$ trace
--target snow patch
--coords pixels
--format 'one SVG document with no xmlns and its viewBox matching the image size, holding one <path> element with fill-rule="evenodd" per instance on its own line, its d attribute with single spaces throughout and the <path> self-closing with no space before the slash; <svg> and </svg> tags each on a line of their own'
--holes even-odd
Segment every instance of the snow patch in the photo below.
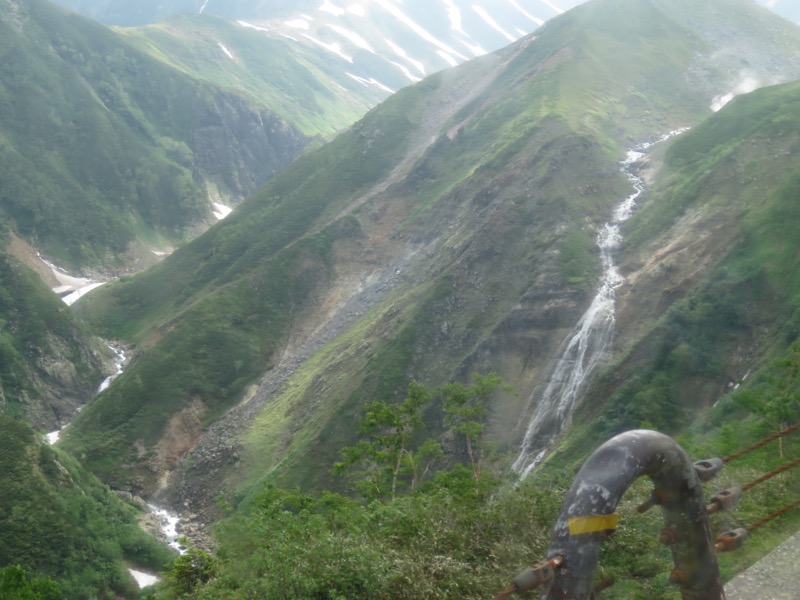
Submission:
<svg viewBox="0 0 800 600">
<path fill-rule="evenodd" d="M 345 60 L 350 63 L 353 63 L 353 58 L 345 53 L 342 49 L 340 44 L 336 42 L 326 43 L 308 34 L 303 34 L 304 37 L 323 48 Z"/>
<path fill-rule="evenodd" d="M 450 56 L 454 55 L 463 61 L 467 61 L 467 57 L 461 54 L 431 34 L 425 29 L 419 25 L 388 0 L 372 0 L 379 6 L 385 10 L 393 16 L 399 21 L 408 27 L 415 33 L 424 40 L 434 45 L 441 51 L 445 52 Z"/>
<path fill-rule="evenodd" d="M 475 57 L 483 56 L 487 54 L 487 51 L 478 44 L 472 44 L 463 39 L 459 39 L 459 42 L 467 48 L 473 55 Z"/>
<path fill-rule="evenodd" d="M 547 0 L 542 0 L 544 4 L 545 4 L 558 14 L 562 14 L 565 12 L 564 9 L 560 8 L 560 7 Z"/>
<path fill-rule="evenodd" d="M 160 577 L 144 572 L 129 568 L 128 571 L 133 577 L 136 581 L 139 588 L 141 589 L 148 586 L 153 585 L 161 580 Z"/>
<path fill-rule="evenodd" d="M 300 18 L 284 22 L 285 25 L 291 28 L 296 29 L 306 30 L 306 31 L 310 29 L 310 22 L 304 19 L 298 19 Z"/>
<path fill-rule="evenodd" d="M 212 212 L 217 220 L 221 220 L 228 216 L 232 212 L 232 208 L 218 202 L 214 202 L 212 205 Z"/>
<path fill-rule="evenodd" d="M 504 29 L 489 15 L 487 11 L 480 6 L 473 5 L 472 8 L 490 27 L 494 29 L 511 42 L 515 42 L 517 38 L 513 36 Z"/>
<path fill-rule="evenodd" d="M 234 56 L 233 55 L 227 47 L 221 43 L 218 42 L 218 45 L 220 48 L 226 55 L 229 59 L 234 60 Z"/>
<path fill-rule="evenodd" d="M 366 16 L 366 10 L 363 4 L 359 3 L 355 3 L 348 6 L 347 11 L 354 15 L 361 17 Z"/>
<path fill-rule="evenodd" d="M 77 290 L 61 298 L 66 305 L 71 305 L 79 299 L 84 295 L 92 290 L 105 284 L 107 282 L 95 282 L 84 286 Z"/>
<path fill-rule="evenodd" d="M 350 77 L 356 81 L 367 87 L 374 87 L 387 92 L 391 94 L 395 91 L 379 82 L 373 78 L 363 78 L 348 72 L 346 75 Z"/>
<path fill-rule="evenodd" d="M 241 26 L 246 28 L 250 28 L 259 31 L 266 32 L 270 32 L 269 28 L 263 26 L 259 26 L 242 20 L 235 21 Z"/>
<path fill-rule="evenodd" d="M 536 17 L 527 12 L 516 0 L 510 0 L 511 5 L 522 13 L 525 17 L 529 19 L 533 22 L 538 26 L 544 25 L 544 20 Z M 563 12 L 562 10 L 557 7 L 550 5 L 559 14 Z"/>
<path fill-rule="evenodd" d="M 333 15 L 337 17 L 342 16 L 345 12 L 345 10 L 339 7 L 334 4 L 329 0 L 324 0 L 322 5 L 317 9 L 322 12 L 326 12 Z"/>
<path fill-rule="evenodd" d="M 461 12 L 459 8 L 453 0 L 442 0 L 446 7 L 450 21 L 452 30 L 465 36 L 467 35 L 463 28 Z"/>
<path fill-rule="evenodd" d="M 329 24 L 328 27 L 340 35 L 344 37 L 356 46 L 369 52 L 375 54 L 375 52 L 368 42 L 363 37 L 352 31 L 341 26 Z"/>
<path fill-rule="evenodd" d="M 422 80 L 420 77 L 417 77 L 412 74 L 407 67 L 399 63 L 394 61 L 390 61 L 390 63 L 398 68 L 412 83 L 416 83 Z"/>
<path fill-rule="evenodd" d="M 437 50 L 437 54 L 444 60 L 453 67 L 458 65 L 458 61 L 450 55 L 442 50 Z"/>
<path fill-rule="evenodd" d="M 423 63 L 410 57 L 404 49 L 388 38 L 384 38 L 384 40 L 395 54 L 407 61 L 423 75 L 427 74 Z"/>
</svg>

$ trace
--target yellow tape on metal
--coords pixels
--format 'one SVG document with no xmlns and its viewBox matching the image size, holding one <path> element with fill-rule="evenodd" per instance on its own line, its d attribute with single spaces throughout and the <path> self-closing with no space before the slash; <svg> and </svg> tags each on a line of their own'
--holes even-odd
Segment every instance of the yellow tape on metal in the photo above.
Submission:
<svg viewBox="0 0 800 600">
<path fill-rule="evenodd" d="M 610 514 L 608 515 L 596 515 L 580 517 L 576 517 L 568 519 L 568 526 L 570 535 L 577 535 L 616 529 L 619 519 L 619 514 Z"/>
</svg>

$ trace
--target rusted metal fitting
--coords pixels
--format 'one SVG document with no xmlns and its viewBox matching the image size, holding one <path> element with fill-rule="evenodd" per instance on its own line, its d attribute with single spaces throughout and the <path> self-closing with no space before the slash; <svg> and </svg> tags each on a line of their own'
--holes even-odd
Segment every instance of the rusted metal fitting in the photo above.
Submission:
<svg viewBox="0 0 800 600">
<path fill-rule="evenodd" d="M 742 488 L 738 487 L 734 487 L 718 492 L 711 496 L 710 501 L 706 508 L 709 515 L 724 510 L 732 510 L 738 503 L 742 495 Z"/>
<path fill-rule="evenodd" d="M 557 555 L 524 570 L 512 580 L 512 585 L 516 587 L 517 593 L 525 592 L 553 580 L 555 576 L 555 570 L 563 564 L 563 556 Z"/>
<path fill-rule="evenodd" d="M 695 462 L 693 466 L 701 482 L 706 482 L 711 480 L 717 476 L 722 470 L 724 466 L 724 461 L 720 458 L 713 458 Z"/>
<path fill-rule="evenodd" d="M 670 546 L 678 542 L 678 534 L 675 528 L 669 527 L 662 530 L 659 538 L 659 542 L 663 545 Z"/>
<path fill-rule="evenodd" d="M 615 581 L 613 578 L 607 578 L 602 580 L 595 584 L 592 590 L 591 599 L 593 600 L 598 594 L 614 585 Z"/>
<path fill-rule="evenodd" d="M 660 506 L 664 504 L 665 500 L 665 494 L 661 491 L 655 488 L 648 499 L 637 507 L 637 512 L 642 513 L 646 512 L 655 506 Z"/>
<path fill-rule="evenodd" d="M 679 568 L 673 568 L 669 576 L 669 582 L 676 585 L 685 585 L 688 581 L 688 575 L 683 569 Z"/>
<path fill-rule="evenodd" d="M 715 549 L 719 552 L 726 552 L 735 550 L 741 547 L 747 539 L 749 535 L 747 529 L 739 528 L 721 534 L 716 537 Z"/>
<path fill-rule="evenodd" d="M 706 510 L 706 502 L 700 480 L 686 452 L 669 436 L 650 430 L 635 430 L 620 434 L 604 443 L 589 456 L 577 474 L 565 498 L 554 529 L 548 555 L 563 555 L 565 562 L 564 568 L 558 570 L 546 593 L 546 600 L 588 600 L 592 594 L 595 569 L 608 526 L 605 520 L 615 513 L 620 500 L 636 479 L 642 476 L 650 477 L 655 491 L 644 507 L 659 505 L 666 525 L 677 529 L 677 540 L 670 548 L 675 568 L 686 573 L 686 583 L 681 585 L 682 600 L 722 600 L 723 588 Z M 574 523 L 585 521 L 588 515 L 591 527 L 576 534 Z"/>
</svg>

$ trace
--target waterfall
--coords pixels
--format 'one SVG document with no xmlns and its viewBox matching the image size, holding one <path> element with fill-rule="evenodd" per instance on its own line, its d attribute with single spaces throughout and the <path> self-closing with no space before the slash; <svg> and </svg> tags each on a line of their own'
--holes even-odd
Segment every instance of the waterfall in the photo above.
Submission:
<svg viewBox="0 0 800 600">
<path fill-rule="evenodd" d="M 657 141 L 643 144 L 629 150 L 620 167 L 632 185 L 634 191 L 617 206 L 608 222 L 601 228 L 596 241 L 601 257 L 603 273 L 599 288 L 591 304 L 561 346 L 557 360 L 551 365 L 546 385 L 540 395 L 541 386 L 536 387 L 529 404 L 539 397 L 538 402 L 532 412 L 518 456 L 511 467 L 523 479 L 542 461 L 555 439 L 569 422 L 578 396 L 600 365 L 607 362 L 614 331 L 616 290 L 624 281 L 614 265 L 614 254 L 623 239 L 619 228 L 633 213 L 637 200 L 644 190 L 644 182 L 632 169 L 633 165 L 644 156 L 649 148 L 686 130 L 680 129 L 661 136 Z"/>
<path fill-rule="evenodd" d="M 103 380 L 98 387 L 96 395 L 108 388 L 111 382 L 119 375 L 123 372 L 124 365 L 127 359 L 123 348 L 107 343 L 107 346 L 113 351 L 116 356 L 115 360 L 116 372 Z M 45 434 L 48 444 L 52 445 L 59 441 L 61 432 L 69 423 L 56 430 Z M 80 406 L 77 410 L 78 413 L 84 406 Z"/>
</svg>

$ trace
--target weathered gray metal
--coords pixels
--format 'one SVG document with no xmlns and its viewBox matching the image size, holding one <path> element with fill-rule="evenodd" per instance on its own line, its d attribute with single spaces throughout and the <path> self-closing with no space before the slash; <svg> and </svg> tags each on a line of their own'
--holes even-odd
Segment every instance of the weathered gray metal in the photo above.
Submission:
<svg viewBox="0 0 800 600">
<path fill-rule="evenodd" d="M 652 504 L 660 505 L 663 512 L 675 567 L 669 579 L 680 586 L 683 600 L 722 600 L 723 590 L 700 481 L 694 466 L 683 449 L 669 436 L 649 430 L 635 430 L 618 435 L 600 446 L 584 463 L 569 490 L 554 530 L 548 557 L 563 557 L 544 598 L 548 600 L 588 600 L 592 598 L 593 576 L 602 544 L 616 525 L 615 510 L 623 494 L 638 477 L 647 476 L 656 484 Z"/>
</svg>

